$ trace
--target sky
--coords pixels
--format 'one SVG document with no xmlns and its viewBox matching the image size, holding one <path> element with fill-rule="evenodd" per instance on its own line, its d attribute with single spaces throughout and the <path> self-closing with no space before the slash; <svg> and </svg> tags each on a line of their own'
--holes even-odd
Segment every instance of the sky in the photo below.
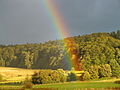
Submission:
<svg viewBox="0 0 120 90">
<path fill-rule="evenodd" d="M 47 41 L 52 40 L 61 39 L 58 35 L 59 32 L 55 29 L 53 24 L 48 16 L 46 11 L 47 7 L 44 5 L 43 0 L 0 0 L 0 44 L 15 44 L 34 43 L 38 43 Z M 70 33 L 70 36 L 74 36 L 87 34 L 99 32 L 109 32 L 120 29 L 120 0 L 53 0 L 54 4 L 58 7 L 56 7 L 68 29 L 67 31 Z"/>
</svg>

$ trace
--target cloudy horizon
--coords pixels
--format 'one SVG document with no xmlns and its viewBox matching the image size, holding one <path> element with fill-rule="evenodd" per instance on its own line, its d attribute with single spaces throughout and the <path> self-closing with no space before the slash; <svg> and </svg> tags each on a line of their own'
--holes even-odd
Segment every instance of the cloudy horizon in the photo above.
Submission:
<svg viewBox="0 0 120 90">
<path fill-rule="evenodd" d="M 43 5 L 43 0 L 0 0 L 0 44 L 14 44 L 33 43 L 38 43 L 47 41 L 52 40 L 60 39 L 60 37 L 58 37 L 58 31 L 56 30 L 55 29 L 52 24 L 49 17 L 47 17 L 45 9 Z M 119 19 L 120 13 L 120 0 L 53 0 L 55 3 L 57 7 L 58 12 L 61 14 L 65 22 L 65 23 L 69 29 L 69 33 L 73 36 L 87 34 L 98 32 L 109 32 L 120 29 L 120 17 Z"/>
</svg>

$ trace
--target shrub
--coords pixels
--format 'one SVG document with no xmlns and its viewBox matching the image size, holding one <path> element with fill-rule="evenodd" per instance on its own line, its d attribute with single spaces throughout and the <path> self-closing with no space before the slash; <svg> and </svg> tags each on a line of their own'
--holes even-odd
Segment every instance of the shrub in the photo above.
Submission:
<svg viewBox="0 0 120 90">
<path fill-rule="evenodd" d="M 60 70 L 42 70 L 38 72 L 35 72 L 32 76 L 32 83 L 35 84 L 41 84 L 54 83 L 65 82 L 66 81 L 66 77 L 64 73 L 64 71 Z"/>
<path fill-rule="evenodd" d="M 98 79 L 99 78 L 98 73 L 99 75 L 98 70 L 98 66 L 94 65 L 95 66 L 91 66 L 88 70 L 88 71 L 90 74 L 90 79 Z"/>
<path fill-rule="evenodd" d="M 112 76 L 111 69 L 111 68 L 109 64 L 105 64 L 105 65 L 100 66 L 99 71 L 99 76 L 100 78 L 105 77 L 111 77 Z"/>
<path fill-rule="evenodd" d="M 66 82 L 67 80 L 67 76 L 64 70 L 62 69 L 58 69 L 57 71 L 59 75 L 60 81 L 61 82 Z"/>
<path fill-rule="evenodd" d="M 77 79 L 77 77 L 75 73 L 72 72 L 68 74 L 68 81 L 76 81 Z"/>
<path fill-rule="evenodd" d="M 31 82 L 25 82 L 23 86 L 23 88 L 28 89 L 32 89 L 32 85 L 33 86 Z"/>
<path fill-rule="evenodd" d="M 0 73 L 0 81 L 4 80 L 3 79 L 3 77 Z"/>
<path fill-rule="evenodd" d="M 23 88 L 28 89 L 32 89 L 33 84 L 32 83 L 28 76 L 25 78 L 25 79 L 24 83 Z"/>
<path fill-rule="evenodd" d="M 116 60 L 112 59 L 109 64 L 111 66 L 112 72 L 112 77 L 116 77 L 119 78 L 120 76 L 120 66 L 118 62 Z"/>
<path fill-rule="evenodd" d="M 85 73 L 84 73 L 82 78 L 84 79 L 82 80 L 89 80 L 90 79 L 90 75 L 89 72 L 85 71 Z"/>
<path fill-rule="evenodd" d="M 118 80 L 113 83 L 120 84 L 120 80 Z"/>
</svg>

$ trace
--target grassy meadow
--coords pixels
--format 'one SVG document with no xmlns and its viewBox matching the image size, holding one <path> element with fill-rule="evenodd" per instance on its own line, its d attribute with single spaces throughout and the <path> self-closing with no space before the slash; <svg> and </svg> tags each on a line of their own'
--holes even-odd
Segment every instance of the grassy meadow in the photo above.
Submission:
<svg viewBox="0 0 120 90">
<path fill-rule="evenodd" d="M 22 82 L 23 82 L 27 76 L 31 76 L 36 70 L 36 72 L 40 70 L 34 69 L 26 69 L 14 68 L 4 67 L 0 67 L 0 72 L 4 77 L 4 81 L 0 82 L 0 90 L 97 90 L 97 89 L 101 90 L 103 88 L 120 88 L 120 84 L 113 83 L 115 82 L 113 81 L 119 80 L 120 80 L 120 79 L 115 79 L 117 78 L 106 80 L 108 79 L 101 80 L 85 81 L 80 81 L 68 82 L 53 84 L 45 84 L 39 85 L 41 84 L 35 85 L 34 86 L 33 84 L 32 89 L 23 89 L 24 84 L 20 84 L 20 83 L 17 82 Z M 78 73 L 78 77 L 80 74 L 80 72 L 75 71 L 73 72 Z M 110 89 L 106 89 L 104 90 L 108 90 Z M 115 89 L 111 89 L 109 90 L 113 90 Z M 118 90 L 120 89 L 116 89 L 114 90 Z M 81 74 L 83 72 L 82 70 Z M 15 84 L 17 83 L 18 83 L 18 84 Z"/>
<path fill-rule="evenodd" d="M 37 72 L 42 69 L 23 69 L 19 68 L 5 67 L 0 67 L 0 73 L 4 78 L 5 79 L 1 82 L 0 83 L 0 84 L 5 83 L 12 83 L 17 82 L 15 83 L 19 82 L 17 83 L 22 82 L 23 82 L 27 76 L 31 77 L 32 76 L 34 72 Z M 81 73 L 85 72 L 83 71 L 71 71 L 77 74 L 77 76 L 81 76 L 82 74 Z"/>
<path fill-rule="evenodd" d="M 120 85 L 118 84 L 116 84 L 112 82 L 72 82 L 70 83 L 57 84 L 45 85 L 36 85 L 33 87 L 38 88 L 47 88 L 45 87 L 52 88 L 58 88 L 60 90 L 76 90 L 80 89 L 93 88 L 97 88 L 95 89 L 99 88 L 97 89 L 103 88 L 107 88 L 114 87 L 112 88 L 117 87 L 119 87 L 120 89 Z"/>
<path fill-rule="evenodd" d="M 35 70 L 33 69 L 24 69 L 18 68 L 4 67 L 0 67 L 0 73 L 4 78 L 2 79 L 5 79 L 1 82 L 0 83 L 0 84 L 5 83 L 13 83 L 17 82 L 15 83 L 19 82 L 23 82 L 27 76 L 31 76 L 34 72 L 40 71 L 36 69 Z"/>
<path fill-rule="evenodd" d="M 33 86 L 34 90 L 47 90 L 47 89 L 51 90 L 55 89 L 56 90 L 98 90 L 96 89 L 101 90 L 101 89 L 104 90 L 104 89 L 107 90 L 104 88 L 120 88 L 120 85 L 118 84 L 116 84 L 112 82 L 72 82 L 68 83 L 64 83 L 58 84 L 53 84 L 39 85 L 35 85 Z M 9 88 L 14 89 L 12 90 L 16 89 L 20 90 L 19 89 L 21 90 L 22 86 L 20 85 L 15 85 L 17 86 L 13 85 L 15 86 L 11 85 L 8 85 L 4 86 L 6 85 L 1 85 L 0 87 Z M 114 89 L 110 89 L 111 90 L 113 90 L 115 90 Z M 115 89 L 116 90 L 120 90 L 119 89 Z M 31 88 L 30 90 L 32 90 Z M 108 89 L 106 89 L 108 90 L 110 90 Z"/>
</svg>

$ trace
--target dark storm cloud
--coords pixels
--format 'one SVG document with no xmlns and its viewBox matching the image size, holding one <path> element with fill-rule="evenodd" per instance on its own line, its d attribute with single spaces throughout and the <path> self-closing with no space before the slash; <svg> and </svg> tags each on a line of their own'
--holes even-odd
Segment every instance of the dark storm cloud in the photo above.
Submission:
<svg viewBox="0 0 120 90">
<path fill-rule="evenodd" d="M 82 33 L 83 34 L 94 32 L 107 32 L 118 29 L 119 28 L 115 28 L 115 26 L 120 25 L 120 17 L 119 19 L 120 13 L 120 0 L 69 0 L 69 3 L 68 0 L 58 0 L 56 3 L 58 4 L 60 8 L 59 8 L 63 14 L 64 18 L 67 22 L 69 27 L 70 27 L 71 31 L 70 29 L 72 35 L 77 35 Z"/>
<path fill-rule="evenodd" d="M 48 19 L 45 14 L 44 9 L 43 9 L 41 1 L 37 0 L 0 0 L 0 43 L 17 43 L 36 42 L 46 41 L 52 39 L 54 39 L 56 37 L 56 33 L 51 27 L 48 21 Z"/>
<path fill-rule="evenodd" d="M 44 7 L 43 6 L 42 0 L 0 0 L 0 44 L 5 43 L 5 44 L 16 43 L 24 43 L 28 42 L 33 43 L 45 41 L 52 40 L 59 38 L 56 31 L 52 25 L 52 24 L 49 18 L 46 14 L 47 14 Z M 120 29 L 119 27 L 120 25 L 120 0 L 54 0 L 57 6 L 59 11 L 63 17 L 64 20 L 70 30 L 69 31 L 71 34 L 72 35 L 87 34 L 93 32 L 109 32 L 113 30 Z"/>
</svg>

